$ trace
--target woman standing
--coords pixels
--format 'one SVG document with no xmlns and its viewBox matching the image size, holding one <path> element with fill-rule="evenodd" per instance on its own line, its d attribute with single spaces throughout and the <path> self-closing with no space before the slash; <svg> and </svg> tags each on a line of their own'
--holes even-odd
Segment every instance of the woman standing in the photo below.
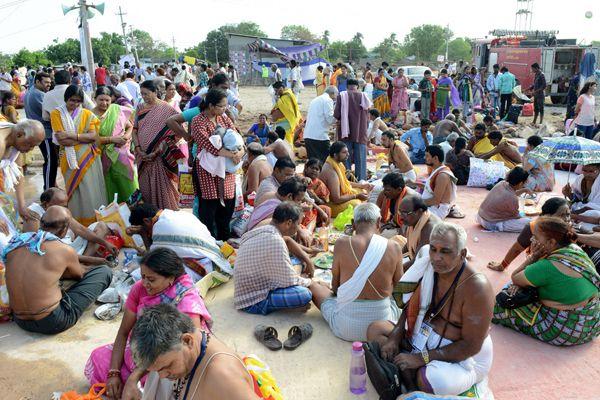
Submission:
<svg viewBox="0 0 600 400">
<path fill-rule="evenodd" d="M 234 152 L 214 147 L 209 138 L 218 126 L 227 129 L 235 129 L 233 122 L 224 113 L 227 107 L 227 93 L 220 89 L 210 89 L 200 105 L 201 112 L 191 122 L 191 135 L 194 142 L 197 146 L 197 154 L 193 169 L 194 188 L 196 197 L 200 199 L 199 212 L 199 218 L 206 226 L 214 237 L 218 240 L 227 240 L 230 236 L 229 224 L 234 210 L 235 202 L 235 174 L 225 173 L 224 179 L 216 175 L 211 174 L 200 165 L 199 154 L 203 149 L 212 155 L 231 158 L 235 164 L 239 163 L 244 152 Z"/>
<path fill-rule="evenodd" d="M 132 109 L 113 104 L 110 89 L 104 85 L 96 89 L 95 98 L 96 106 L 92 111 L 100 119 L 99 134 L 99 142 L 102 146 L 102 163 L 108 200 L 110 201 L 118 193 L 118 203 L 126 201 L 135 190 L 139 188 L 134 156 L 131 152 L 131 142 L 133 126 L 131 121 Z"/>
<path fill-rule="evenodd" d="M 84 99 L 84 93 L 81 87 L 71 84 L 65 91 L 64 98 L 65 104 L 52 111 L 50 117 L 54 140 L 61 146 L 59 154 L 60 166 L 65 182 L 65 187 L 69 199 L 68 207 L 75 219 L 82 224 L 87 226 L 96 221 L 95 210 L 107 203 L 106 192 L 100 154 L 100 150 L 96 144 L 98 137 L 99 121 L 91 111 L 84 109 L 81 105 Z"/>
<path fill-rule="evenodd" d="M 140 191 L 145 202 L 155 205 L 160 209 L 170 209 L 179 210 L 178 169 L 177 160 L 185 157 L 177 147 L 170 130 L 166 127 L 166 119 L 178 113 L 171 106 L 157 97 L 157 88 L 153 81 L 145 81 L 140 85 L 143 103 L 139 105 L 136 114 L 133 130 L 134 153 L 138 167 L 138 175 Z"/>
<path fill-rule="evenodd" d="M 175 84 L 168 80 L 164 80 L 165 88 L 165 94 L 164 101 L 179 113 L 182 113 L 179 105 L 181 98 L 177 92 Z"/>
<path fill-rule="evenodd" d="M 460 98 L 463 104 L 463 118 L 466 123 L 467 118 L 470 114 L 471 107 L 473 100 L 473 91 L 472 86 L 474 78 L 469 72 L 469 67 L 465 67 L 458 87 Z"/>
<path fill-rule="evenodd" d="M 316 70 L 316 73 L 315 84 L 317 96 L 320 96 L 324 91 L 326 87 L 323 71 L 323 66 L 319 65 Z"/>
<path fill-rule="evenodd" d="M 596 82 L 586 82 L 581 91 L 575 107 L 575 116 L 574 121 L 576 124 L 578 131 L 582 133 L 585 138 L 593 140 L 595 123 L 595 93 L 597 86 Z"/>
<path fill-rule="evenodd" d="M 397 76 L 392 80 L 393 90 L 391 109 L 392 120 L 395 121 L 396 117 L 400 111 L 405 112 L 408 108 L 409 98 L 407 90 L 409 83 L 407 78 L 404 74 L 404 70 L 399 67 Z"/>
<path fill-rule="evenodd" d="M 380 113 L 380 117 L 384 120 L 389 119 L 390 115 L 390 105 L 387 93 L 388 85 L 387 80 L 384 75 L 384 70 L 380 68 L 377 75 L 374 80 L 373 100 L 374 106 Z"/>
</svg>

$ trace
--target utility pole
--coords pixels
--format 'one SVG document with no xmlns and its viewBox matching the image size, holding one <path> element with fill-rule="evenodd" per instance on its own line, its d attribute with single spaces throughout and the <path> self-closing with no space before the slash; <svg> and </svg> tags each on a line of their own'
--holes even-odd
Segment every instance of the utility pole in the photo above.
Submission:
<svg viewBox="0 0 600 400">
<path fill-rule="evenodd" d="M 219 64 L 218 55 L 217 40 L 215 37 L 214 41 L 215 57 L 216 63 L 217 65 Z"/>
<path fill-rule="evenodd" d="M 115 14 L 120 16 L 122 30 L 123 32 L 123 38 L 126 51 L 128 54 L 131 50 L 129 43 L 128 37 L 126 31 L 126 24 L 123 19 L 123 16 L 128 14 L 122 12 L 121 7 L 120 5 L 119 8 L 119 12 Z"/>
<path fill-rule="evenodd" d="M 137 43 L 135 37 L 133 33 L 133 28 L 131 25 L 129 26 L 130 30 L 131 40 L 134 57 L 136 64 L 140 63 L 139 62 L 139 59 L 137 47 Z"/>
<path fill-rule="evenodd" d="M 88 5 L 86 4 L 86 0 L 80 0 L 79 2 L 81 26 L 80 24 L 80 41 L 82 62 L 86 67 L 91 78 L 92 83 L 95 83 L 95 78 L 94 61 L 90 35 L 88 21 Z"/>
<path fill-rule="evenodd" d="M 447 24 L 446 31 L 446 45 L 445 58 L 445 62 L 447 63 L 450 61 L 448 61 L 449 43 L 449 32 L 450 32 L 449 28 L 449 24 Z"/>
<path fill-rule="evenodd" d="M 173 56 L 176 61 L 177 59 L 177 53 L 176 48 L 174 35 L 172 35 L 172 40 Z"/>
</svg>

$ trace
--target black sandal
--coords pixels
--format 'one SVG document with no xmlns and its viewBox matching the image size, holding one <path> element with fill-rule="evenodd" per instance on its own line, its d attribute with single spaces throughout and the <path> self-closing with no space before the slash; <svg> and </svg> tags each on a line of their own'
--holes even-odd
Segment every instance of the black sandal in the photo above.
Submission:
<svg viewBox="0 0 600 400">
<path fill-rule="evenodd" d="M 276 329 L 271 326 L 259 325 L 255 327 L 254 334 L 257 340 L 263 344 L 269 349 L 273 351 L 282 350 L 282 344 L 278 337 L 278 333 Z"/>
<path fill-rule="evenodd" d="M 313 328 L 310 323 L 306 323 L 300 325 L 291 327 L 288 334 L 288 338 L 283 345 L 286 350 L 294 350 L 311 337 L 313 332 Z"/>
</svg>

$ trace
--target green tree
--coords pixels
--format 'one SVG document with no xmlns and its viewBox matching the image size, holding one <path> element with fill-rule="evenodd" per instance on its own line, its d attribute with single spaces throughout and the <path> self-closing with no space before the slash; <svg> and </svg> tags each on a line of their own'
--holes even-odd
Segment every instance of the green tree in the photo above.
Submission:
<svg viewBox="0 0 600 400">
<path fill-rule="evenodd" d="M 80 42 L 76 39 L 70 38 L 60 43 L 59 44 L 58 39 L 54 39 L 53 44 L 49 45 L 44 51 L 45 55 L 52 63 L 57 64 L 62 64 L 68 62 L 77 62 L 81 60 Z"/>
<path fill-rule="evenodd" d="M 266 37 L 267 35 L 260 27 L 259 25 L 253 22 L 245 21 L 237 24 L 229 24 L 221 26 L 221 27 L 217 29 L 224 33 L 234 33 L 244 35 L 262 37 Z"/>
<path fill-rule="evenodd" d="M 323 45 L 328 46 L 330 43 L 330 32 L 329 30 L 325 30 L 322 35 L 320 41 Z"/>
<path fill-rule="evenodd" d="M 253 22 L 244 21 L 238 24 L 227 24 L 222 26 L 217 29 L 210 31 L 207 35 L 205 40 L 199 43 L 197 47 L 198 57 L 203 59 L 205 58 L 212 62 L 224 62 L 229 61 L 227 33 L 231 33 L 259 37 L 266 37 L 266 33 L 261 29 L 259 25 Z"/>
<path fill-rule="evenodd" d="M 347 61 L 354 60 L 356 61 L 364 57 L 367 55 L 367 50 L 362 41 L 364 37 L 361 32 L 357 32 L 354 36 L 350 41 L 346 43 L 347 51 L 348 55 L 347 56 Z"/>
<path fill-rule="evenodd" d="M 23 48 L 12 57 L 12 64 L 19 66 L 29 66 L 36 67 L 41 65 L 45 65 L 49 63 L 49 61 L 43 51 L 31 51 Z"/>
<path fill-rule="evenodd" d="M 100 32 L 100 38 L 91 38 L 92 46 L 95 62 L 101 62 L 105 65 L 118 62 L 119 58 L 126 53 L 122 35 L 115 33 Z"/>
<path fill-rule="evenodd" d="M 338 40 L 331 43 L 328 47 L 329 59 L 332 63 L 343 60 L 347 59 L 348 52 L 346 42 Z"/>
<path fill-rule="evenodd" d="M 446 37 L 450 38 L 453 36 L 451 31 L 448 29 L 438 25 L 425 24 L 411 29 L 410 33 L 405 37 L 404 46 L 407 54 L 416 56 L 418 60 L 423 60 L 428 61 L 435 60 L 441 43 L 445 43 Z"/>
<path fill-rule="evenodd" d="M 471 41 L 467 38 L 455 38 L 448 43 L 448 59 L 453 61 L 460 60 L 470 60 L 472 55 L 472 46 Z M 445 43 L 440 46 L 438 53 L 440 54 L 445 54 Z"/>
<path fill-rule="evenodd" d="M 385 60 L 389 62 L 397 62 L 401 60 L 405 55 L 403 48 L 400 42 L 399 42 L 395 33 L 393 33 L 387 38 L 386 38 L 373 49 L 381 59 Z"/>
<path fill-rule="evenodd" d="M 317 36 L 310 31 L 306 26 L 300 25 L 287 25 L 282 27 L 281 32 L 281 36 L 283 39 L 298 40 L 303 40 L 313 42 L 317 41 Z"/>
<path fill-rule="evenodd" d="M 139 58 L 153 58 L 155 51 L 155 44 L 154 40 L 151 35 L 147 32 L 136 28 L 133 32 L 133 43 L 137 50 Z"/>
<path fill-rule="evenodd" d="M 10 55 L 6 54 L 0 53 L 0 67 L 7 69 L 11 67 L 12 65 L 12 58 Z"/>
</svg>

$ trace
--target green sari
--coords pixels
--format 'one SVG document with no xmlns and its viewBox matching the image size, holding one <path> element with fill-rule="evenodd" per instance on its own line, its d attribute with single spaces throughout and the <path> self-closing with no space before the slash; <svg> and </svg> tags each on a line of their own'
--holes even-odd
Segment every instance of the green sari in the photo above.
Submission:
<svg viewBox="0 0 600 400">
<path fill-rule="evenodd" d="M 102 145 L 102 162 L 108 201 L 112 201 L 116 193 L 119 204 L 127 200 L 135 190 L 139 188 L 135 158 L 131 151 L 131 138 L 127 143 L 120 147 L 118 147 L 113 143 Z M 99 137 L 119 137 L 125 134 L 127 122 L 133 110 L 116 104 L 112 104 L 100 119 L 101 121 L 99 132 Z"/>
</svg>

